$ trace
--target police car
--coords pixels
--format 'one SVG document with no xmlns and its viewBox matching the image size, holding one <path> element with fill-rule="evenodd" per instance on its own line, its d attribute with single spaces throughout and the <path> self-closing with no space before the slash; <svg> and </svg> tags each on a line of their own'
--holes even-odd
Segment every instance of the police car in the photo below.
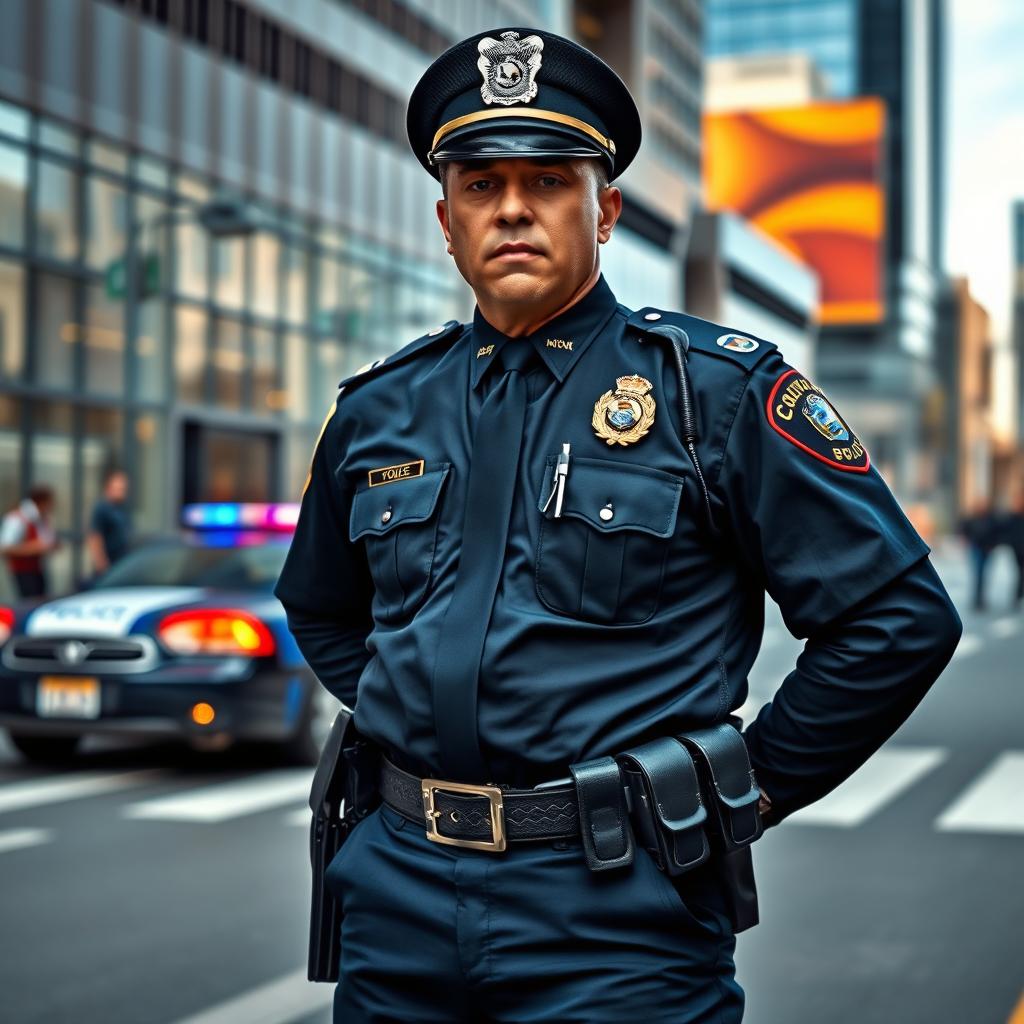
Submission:
<svg viewBox="0 0 1024 1024">
<path fill-rule="evenodd" d="M 29 760 L 50 761 L 68 759 L 85 736 L 100 733 L 181 738 L 200 748 L 219 749 L 239 740 L 271 741 L 292 761 L 313 764 L 338 703 L 317 682 L 288 631 L 283 608 L 272 594 L 298 513 L 297 505 L 203 504 L 184 508 L 185 534 L 140 546 L 117 562 L 86 591 L 27 607 L 0 607 L 0 720 L 16 748 Z"/>
</svg>

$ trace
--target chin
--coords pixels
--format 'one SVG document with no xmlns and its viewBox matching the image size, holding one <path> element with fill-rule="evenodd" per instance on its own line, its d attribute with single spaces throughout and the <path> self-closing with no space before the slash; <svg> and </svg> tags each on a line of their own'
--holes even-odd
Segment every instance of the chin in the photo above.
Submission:
<svg viewBox="0 0 1024 1024">
<path fill-rule="evenodd" d="M 541 275 L 522 270 L 508 271 L 497 278 L 487 279 L 485 287 L 493 299 L 505 303 L 535 303 L 554 291 L 557 283 L 547 275 Z"/>
</svg>

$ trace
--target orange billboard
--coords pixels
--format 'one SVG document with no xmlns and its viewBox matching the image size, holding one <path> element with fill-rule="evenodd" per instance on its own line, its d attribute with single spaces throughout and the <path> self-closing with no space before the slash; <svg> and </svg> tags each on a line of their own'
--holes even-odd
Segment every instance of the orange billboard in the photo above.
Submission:
<svg viewBox="0 0 1024 1024">
<path fill-rule="evenodd" d="M 881 183 L 885 110 L 882 100 L 871 97 L 779 109 L 709 113 L 704 118 L 704 183 L 706 205 L 712 211 L 730 210 L 757 226 L 817 272 L 821 286 L 820 322 L 836 324 L 878 322 L 884 315 L 883 283 L 884 191 Z"/>
</svg>

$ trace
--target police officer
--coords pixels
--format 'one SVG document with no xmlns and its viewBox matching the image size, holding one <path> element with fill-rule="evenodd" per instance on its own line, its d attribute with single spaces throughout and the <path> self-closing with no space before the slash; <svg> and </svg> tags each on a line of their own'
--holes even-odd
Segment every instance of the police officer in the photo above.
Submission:
<svg viewBox="0 0 1024 1024">
<path fill-rule="evenodd" d="M 519 27 L 495 30 L 460 42 L 430 65 L 411 96 L 407 124 L 414 153 L 444 189 L 436 210 L 449 250 L 478 301 L 471 324 L 448 323 L 344 381 L 316 446 L 293 544 L 276 589 L 298 643 L 325 686 L 354 709 L 357 728 L 383 751 L 382 805 L 357 825 L 327 872 L 344 912 L 336 1021 L 740 1021 L 744 1000 L 734 967 L 736 887 L 752 880 L 718 870 L 719 857 L 679 876 L 660 872 L 643 848 L 619 870 L 590 870 L 601 821 L 580 830 L 570 768 L 690 729 L 726 722 L 747 697 L 747 675 L 761 643 L 765 591 L 779 604 L 790 631 L 808 641 L 799 663 L 743 735 L 762 793 L 763 821 L 770 826 L 831 790 L 869 757 L 910 713 L 953 654 L 962 626 L 919 538 L 878 475 L 861 440 L 818 387 L 764 339 L 668 310 L 623 308 L 600 273 L 598 249 L 612 238 L 622 200 L 612 182 L 637 154 L 641 132 L 637 110 L 623 82 L 594 54 L 552 33 Z"/>
</svg>

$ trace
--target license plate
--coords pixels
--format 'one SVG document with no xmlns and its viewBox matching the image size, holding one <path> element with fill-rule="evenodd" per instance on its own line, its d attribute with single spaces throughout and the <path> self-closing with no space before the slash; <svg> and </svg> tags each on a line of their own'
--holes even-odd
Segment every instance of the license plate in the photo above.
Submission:
<svg viewBox="0 0 1024 1024">
<path fill-rule="evenodd" d="M 37 714 L 41 717 L 54 717 L 94 719 L 99 717 L 101 708 L 101 695 L 99 679 L 91 677 L 42 676 L 38 683 L 36 699 Z"/>
</svg>

